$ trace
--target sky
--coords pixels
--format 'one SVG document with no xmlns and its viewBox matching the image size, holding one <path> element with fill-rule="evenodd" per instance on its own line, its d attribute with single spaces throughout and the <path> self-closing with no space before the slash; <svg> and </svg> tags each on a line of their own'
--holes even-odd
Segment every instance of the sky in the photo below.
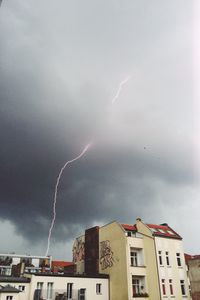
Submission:
<svg viewBox="0 0 200 300">
<path fill-rule="evenodd" d="M 91 146 L 82 158 L 72 164 L 64 170 L 59 186 L 56 210 L 56 221 L 53 229 L 49 253 L 56 259 L 72 259 L 72 241 L 87 228 L 108 223 L 113 220 L 125 223 L 134 224 L 138 216 L 146 223 L 167 223 L 183 237 L 185 251 L 192 254 L 199 254 L 200 245 L 199 236 L 200 220 L 199 216 L 200 204 L 200 169 L 199 112 L 200 46 L 198 37 L 200 33 L 200 7 L 197 0 L 150 1 L 140 0 L 102 0 L 68 1 L 3 0 L 0 10 L 0 204 L 0 253 L 11 252 L 36 255 L 44 255 L 46 250 L 49 226 L 52 218 L 53 200 L 56 179 L 61 168 L 67 161 L 76 158 L 88 143 L 92 142 Z M 112 100 L 116 94 L 120 83 L 129 76 L 130 80 L 124 85 L 119 96 L 112 106 Z"/>
</svg>

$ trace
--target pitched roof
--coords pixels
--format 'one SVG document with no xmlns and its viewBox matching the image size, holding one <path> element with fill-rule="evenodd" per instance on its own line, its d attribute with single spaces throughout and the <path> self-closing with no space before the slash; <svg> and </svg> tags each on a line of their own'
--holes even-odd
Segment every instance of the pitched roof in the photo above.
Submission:
<svg viewBox="0 0 200 300">
<path fill-rule="evenodd" d="M 165 223 L 163 224 L 158 225 L 154 224 L 146 224 L 146 225 L 151 231 L 153 236 L 166 237 L 176 239 L 182 239 L 180 235 L 174 231 L 171 227 L 167 226 L 169 225 Z M 127 231 L 137 231 L 137 229 L 136 225 L 122 224 L 121 224 L 123 228 Z"/>
<path fill-rule="evenodd" d="M 152 232 L 154 236 L 165 237 L 177 239 L 182 239 L 180 235 L 174 231 L 171 227 L 167 226 L 169 225 L 165 223 L 163 224 L 158 225 L 154 224 L 146 224 Z"/>
<path fill-rule="evenodd" d="M 121 224 L 124 229 L 128 231 L 137 231 L 137 229 L 135 225 L 123 224 Z"/>
</svg>

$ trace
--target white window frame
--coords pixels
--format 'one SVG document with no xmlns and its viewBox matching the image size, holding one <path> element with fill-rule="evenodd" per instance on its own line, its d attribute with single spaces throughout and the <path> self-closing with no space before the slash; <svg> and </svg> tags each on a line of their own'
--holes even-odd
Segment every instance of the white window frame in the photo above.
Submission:
<svg viewBox="0 0 200 300">
<path fill-rule="evenodd" d="M 130 256 L 131 266 L 133 267 L 137 267 L 139 265 L 138 258 L 138 251 L 136 249 L 132 248 L 130 248 Z"/>
<path fill-rule="evenodd" d="M 53 282 L 48 282 L 47 285 L 47 300 L 51 300 L 53 297 Z"/>
<path fill-rule="evenodd" d="M 101 283 L 97 283 L 96 286 L 96 294 L 98 295 L 102 294 L 102 284 Z"/>
<path fill-rule="evenodd" d="M 67 300 L 71 300 L 73 297 L 73 283 L 69 282 L 67 284 Z"/>
<path fill-rule="evenodd" d="M 184 296 L 186 295 L 186 291 L 185 280 L 180 280 L 181 293 L 183 297 Z"/>
<path fill-rule="evenodd" d="M 177 265 L 179 267 L 181 267 L 182 266 L 181 255 L 180 253 L 176 253 Z"/>
</svg>

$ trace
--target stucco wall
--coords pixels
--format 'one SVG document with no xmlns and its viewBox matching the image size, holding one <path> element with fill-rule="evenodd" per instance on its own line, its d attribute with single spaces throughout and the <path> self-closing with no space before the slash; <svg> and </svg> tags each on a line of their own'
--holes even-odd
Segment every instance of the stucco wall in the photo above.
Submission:
<svg viewBox="0 0 200 300">
<path fill-rule="evenodd" d="M 126 249 L 126 237 L 121 227 L 116 221 L 111 223 L 104 226 L 100 228 L 99 232 L 100 250 L 99 258 L 100 262 L 100 273 L 110 274 L 110 300 L 128 300 L 128 291 L 127 272 Z"/>
<path fill-rule="evenodd" d="M 156 259 L 155 244 L 154 239 L 151 232 L 147 226 L 141 222 L 142 221 L 137 220 L 136 225 L 139 233 L 142 233 L 143 237 L 144 253 L 144 261 L 146 268 L 146 273 L 147 275 L 146 280 L 148 289 L 149 299 L 152 300 L 159 300 L 161 299 L 160 294 L 160 290 L 158 278 L 158 271 Z"/>
<path fill-rule="evenodd" d="M 87 278 L 79 277 L 81 278 L 73 277 L 66 277 L 46 276 L 42 276 L 32 275 L 30 293 L 30 299 L 32 300 L 33 298 L 35 289 L 37 289 L 37 282 L 41 282 L 43 283 L 43 287 L 44 295 L 46 294 L 47 288 L 47 284 L 51 282 L 53 283 L 53 296 L 57 292 L 63 293 L 67 291 L 67 283 L 73 283 L 73 299 L 78 299 L 78 290 L 82 288 L 86 289 L 86 299 L 89 300 L 109 300 L 108 295 L 108 279 L 100 278 Z M 101 294 L 96 294 L 96 285 L 97 283 L 101 284 Z"/>
<path fill-rule="evenodd" d="M 183 249 L 183 244 L 181 240 L 166 238 L 159 237 L 155 237 L 156 248 L 157 256 L 158 261 L 159 261 L 158 256 L 158 251 L 162 251 L 162 256 L 163 264 L 161 267 L 159 264 L 159 273 L 160 281 L 162 280 L 160 279 L 165 279 L 166 285 L 165 283 L 166 289 L 166 295 L 161 299 L 171 299 L 170 295 L 169 284 L 169 279 L 172 279 L 173 285 L 174 297 L 177 299 L 190 299 L 188 283 L 186 268 Z M 186 296 L 182 296 L 180 285 L 180 280 L 184 280 L 185 284 L 186 292 Z M 176 253 L 180 253 L 181 262 L 181 266 L 178 266 L 177 263 Z M 170 265 L 168 266 L 167 267 L 165 254 L 166 250 L 169 254 L 169 259 Z"/>
</svg>

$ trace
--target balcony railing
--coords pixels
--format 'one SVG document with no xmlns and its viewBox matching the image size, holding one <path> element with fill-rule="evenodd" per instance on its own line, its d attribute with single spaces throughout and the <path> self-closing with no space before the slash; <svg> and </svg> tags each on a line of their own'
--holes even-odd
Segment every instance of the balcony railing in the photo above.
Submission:
<svg viewBox="0 0 200 300">
<path fill-rule="evenodd" d="M 81 294 L 80 290 L 76 289 L 73 289 L 72 292 L 72 297 L 67 296 L 67 290 L 56 290 L 58 289 L 49 290 L 41 289 L 43 290 L 37 289 L 36 289 L 34 293 L 33 300 L 87 300 L 87 299 L 86 295 L 82 294 Z"/>
</svg>

